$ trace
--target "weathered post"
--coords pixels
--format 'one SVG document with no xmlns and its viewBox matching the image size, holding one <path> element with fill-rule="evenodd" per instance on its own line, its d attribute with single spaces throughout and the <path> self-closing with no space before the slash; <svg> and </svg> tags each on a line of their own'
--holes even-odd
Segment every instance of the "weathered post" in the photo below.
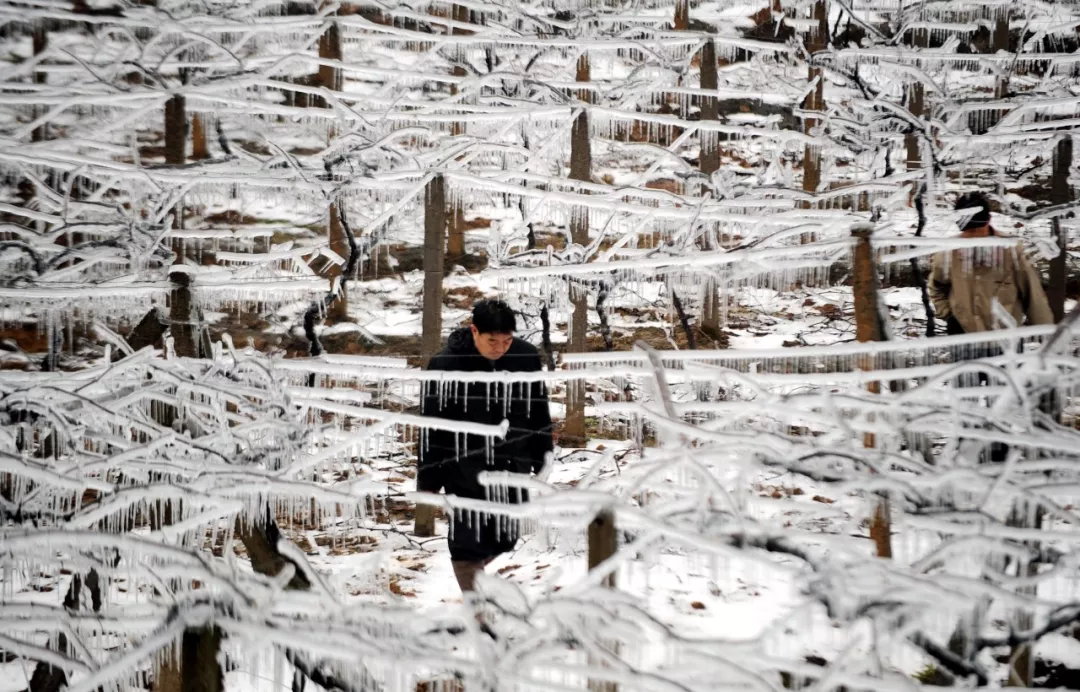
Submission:
<svg viewBox="0 0 1080 692">
<path fill-rule="evenodd" d="M 907 85 L 906 96 L 908 111 L 915 120 L 921 121 L 925 113 L 925 87 L 921 81 L 917 80 Z M 905 135 L 906 167 L 908 171 L 917 170 L 922 167 L 922 160 L 920 146 L 920 134 L 912 126 Z M 923 47 L 924 37 L 928 33 L 927 30 L 915 30 L 915 42 L 918 47 Z"/>
<path fill-rule="evenodd" d="M 343 276 L 345 263 L 332 262 L 327 268 L 327 275 L 332 286 L 335 282 L 340 282 L 340 294 L 327 308 L 327 319 L 332 322 L 343 322 L 348 320 L 348 299 L 345 282 L 351 277 Z M 334 199 L 329 205 L 327 230 L 329 249 L 345 261 L 352 250 L 342 224 L 338 206 L 343 201 Z M 343 54 L 340 25 L 334 16 L 329 16 L 329 23 L 318 41 L 318 53 L 320 59 L 340 62 L 343 58 Z M 330 92 L 340 92 L 343 85 L 343 72 L 337 64 L 320 64 L 316 77 L 317 85 Z M 331 104 L 327 97 L 320 96 L 311 100 L 315 107 L 330 108 Z M 331 124 L 328 136 L 333 136 L 335 126 Z"/>
<path fill-rule="evenodd" d="M 343 58 L 343 54 L 340 28 L 338 22 L 331 16 L 330 22 L 323 34 L 319 37 L 318 50 L 320 59 L 340 62 Z M 342 69 L 336 65 L 319 64 L 317 76 L 318 85 L 330 91 L 337 92 L 342 89 Z M 323 96 L 314 100 L 320 107 L 329 108 L 330 104 Z"/>
<path fill-rule="evenodd" d="M 165 110 L 165 141 L 164 154 L 166 163 L 172 165 L 183 165 L 186 161 L 187 120 L 185 98 L 183 94 L 173 94 L 166 103 Z"/>
<path fill-rule="evenodd" d="M 35 56 L 42 54 L 48 49 L 48 38 L 46 20 L 40 19 L 34 23 L 32 35 L 32 49 Z M 46 141 L 48 132 L 46 124 L 41 124 L 32 131 L 31 138 L 33 142 Z M 43 84 L 47 83 L 47 72 L 39 70 L 34 72 L 34 84 Z M 43 107 L 35 106 L 33 116 L 35 120 L 48 110 Z"/>
<path fill-rule="evenodd" d="M 588 564 L 590 571 L 615 554 L 617 547 L 617 536 L 614 515 L 610 508 L 599 511 L 588 527 Z M 614 588 L 615 584 L 615 577 L 613 573 L 604 578 L 603 585 Z"/>
<path fill-rule="evenodd" d="M 994 24 L 991 51 L 995 54 L 999 52 L 1010 52 L 1010 11 L 1007 5 L 1002 9 L 998 9 Z M 1007 72 L 998 76 L 995 83 L 995 99 L 1005 99 L 1009 90 L 1009 76 Z M 1000 117 L 1002 112 L 998 111 L 995 118 L 995 123 Z"/>
<path fill-rule="evenodd" d="M 699 130 L 700 151 L 699 170 L 707 176 L 718 170 L 720 161 L 720 139 L 715 132 Z M 704 90 L 711 90 L 715 91 L 718 87 L 718 69 L 715 45 L 713 39 L 707 39 L 702 47 L 700 65 L 700 88 Z M 707 95 L 702 97 L 700 111 L 700 121 L 705 122 L 716 122 L 719 118 L 719 104 L 716 95 Z"/>
<path fill-rule="evenodd" d="M 719 336 L 721 323 L 721 299 L 716 281 L 710 279 L 704 282 L 701 328 L 704 333 L 715 339 Z M 699 130 L 700 153 L 699 158 L 699 170 L 708 177 L 720 167 L 720 143 L 721 139 L 715 131 Z M 702 49 L 700 67 L 700 85 L 702 89 L 716 90 L 718 86 L 717 59 L 714 40 L 707 39 Z M 700 116 L 701 121 L 713 122 L 719 120 L 719 104 L 715 95 L 702 96 Z"/>
<path fill-rule="evenodd" d="M 442 291 L 444 244 L 444 237 L 446 226 L 446 202 L 444 176 L 437 173 L 428 183 L 425 189 L 425 219 L 423 312 L 422 321 L 422 353 L 425 363 L 441 349 L 442 316 Z"/>
<path fill-rule="evenodd" d="M 615 555 L 617 548 L 617 536 L 614 513 L 609 507 L 598 512 L 590 524 L 588 530 L 588 564 L 590 571 Z M 589 680 L 588 689 L 593 692 L 617 692 L 617 685 L 611 682 L 603 680 Z M 602 584 L 607 587 L 615 588 L 615 576 L 612 572 L 604 578 Z M 618 647 L 616 643 L 600 641 L 600 643 L 616 652 Z M 590 664 L 597 665 L 598 661 L 590 660 Z"/>
<path fill-rule="evenodd" d="M 192 116 L 192 160 L 204 160 L 210 158 L 206 122 L 206 115 L 196 114 Z"/>
<path fill-rule="evenodd" d="M 571 137 L 570 178 L 586 182 L 591 181 L 591 147 L 589 131 L 589 114 L 587 108 L 583 108 L 573 123 Z M 567 404 L 565 424 L 562 440 L 568 445 L 583 445 L 585 441 L 585 386 L 583 381 L 575 379 L 567 382 Z M 568 351 L 572 353 L 585 352 L 588 323 L 588 298 L 584 289 L 571 284 L 570 289 L 573 310 L 570 324 Z M 571 221 L 571 239 L 574 244 L 584 247 L 589 244 L 589 222 L 587 210 L 579 209 L 574 212 Z M 588 54 L 584 54 L 578 59 L 576 82 L 590 82 L 590 63 Z M 581 102 L 590 103 L 592 94 L 583 88 L 578 95 Z"/>
<path fill-rule="evenodd" d="M 423 504 L 417 504 L 415 509 L 414 526 L 414 535 L 421 537 L 430 537 L 435 535 L 436 525 L 436 509 L 433 505 Z"/>
<path fill-rule="evenodd" d="M 676 0 L 674 11 L 673 26 L 675 30 L 685 31 L 689 29 L 689 0 Z"/>
<path fill-rule="evenodd" d="M 166 164 L 179 166 L 186 164 L 187 119 L 185 97 L 181 94 L 173 94 L 165 104 L 164 115 L 164 156 Z M 184 205 L 182 199 L 174 208 L 173 229 L 183 229 Z M 171 243 L 173 251 L 178 259 L 183 257 L 185 253 L 184 244 L 182 240 L 174 238 Z"/>
<path fill-rule="evenodd" d="M 1062 225 L 1060 217 L 1056 216 L 1052 221 L 1052 229 L 1059 251 L 1057 256 L 1050 261 L 1048 295 L 1049 302 L 1056 323 L 1063 320 L 1066 292 L 1068 249 L 1068 232 L 1066 227 Z M 1065 134 L 1058 140 L 1053 157 L 1051 188 L 1051 204 L 1056 205 L 1065 205 L 1073 200 L 1069 183 L 1069 172 L 1073 159 L 1073 142 L 1071 134 Z"/>
<path fill-rule="evenodd" d="M 183 265 L 174 265 L 168 276 L 173 285 L 170 295 L 170 310 L 169 314 L 170 328 L 174 343 L 174 348 L 177 356 L 191 358 L 206 357 L 209 353 L 200 353 L 200 327 L 198 319 L 198 308 L 194 303 L 191 285 L 192 277 Z"/>
<path fill-rule="evenodd" d="M 1033 642 L 1016 642 L 1011 647 L 1008 662 L 1007 686 L 1030 688 L 1034 686 L 1034 676 L 1035 654 Z M 1042 522 L 1042 509 L 1033 507 L 1026 499 L 1015 499 L 1013 508 L 1006 520 L 1008 526 L 1023 528 L 1039 528 Z M 1038 553 L 1038 542 L 1024 542 L 1029 555 L 1015 560 L 1017 578 L 1033 578 L 1037 572 L 1037 567 L 1033 556 Z M 1016 632 L 1030 631 L 1035 624 L 1033 611 L 1018 606 L 1012 614 L 1011 629 Z M 1016 589 L 1019 593 L 1030 598 L 1036 598 L 1036 590 L 1034 586 L 1024 585 Z"/>
<path fill-rule="evenodd" d="M 856 324 L 856 337 L 859 342 L 886 341 L 885 323 L 879 307 L 878 276 L 871 243 L 872 227 L 857 227 L 851 231 L 856 240 L 853 259 L 853 288 Z M 877 556 L 891 559 L 891 528 L 889 504 L 887 497 L 874 499 L 874 509 L 870 524 L 870 535 L 875 544 Z M 865 370 L 874 370 L 874 360 L 871 356 L 866 358 L 860 367 Z M 873 433 L 865 433 L 864 446 L 870 448 L 875 446 Z M 880 392 L 880 383 L 875 381 L 868 386 L 872 393 Z"/>
<path fill-rule="evenodd" d="M 447 217 L 446 261 L 453 263 L 461 263 L 465 255 L 465 228 L 464 211 L 461 200 L 453 199 L 449 201 L 451 207 Z M 455 23 L 470 23 L 470 12 L 468 7 L 464 5 L 454 4 L 451 11 L 451 18 Z M 451 134 L 456 136 L 465 134 L 465 125 L 463 121 L 454 121 L 451 126 Z M 468 74 L 463 66 L 455 65 L 452 70 L 452 74 L 456 77 L 464 77 Z M 472 35 L 472 31 L 455 26 L 451 30 L 451 35 Z M 458 93 L 458 88 L 456 84 L 452 84 L 450 89 L 452 97 Z"/>
<path fill-rule="evenodd" d="M 805 50 L 811 56 L 828 48 L 828 10 L 826 0 L 815 0 L 812 11 L 812 18 L 817 25 L 809 32 L 805 40 Z M 821 147 L 808 143 L 804 146 L 803 169 L 803 191 L 815 195 L 821 183 Z M 816 81 L 814 89 L 807 94 L 802 107 L 807 111 L 824 111 L 824 72 L 822 68 L 809 65 L 807 81 L 812 83 Z M 804 133 L 808 135 L 820 124 L 821 120 L 815 117 L 805 117 L 804 122 Z"/>
</svg>

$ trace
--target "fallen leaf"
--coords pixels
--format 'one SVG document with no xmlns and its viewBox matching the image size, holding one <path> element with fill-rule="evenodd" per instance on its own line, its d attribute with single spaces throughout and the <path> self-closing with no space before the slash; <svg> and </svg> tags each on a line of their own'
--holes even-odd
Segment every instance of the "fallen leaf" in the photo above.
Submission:
<svg viewBox="0 0 1080 692">
<path fill-rule="evenodd" d="M 389 590 L 396 595 L 406 597 L 415 598 L 416 596 L 415 592 L 405 590 L 401 587 L 399 578 L 393 576 L 389 583 Z"/>
</svg>

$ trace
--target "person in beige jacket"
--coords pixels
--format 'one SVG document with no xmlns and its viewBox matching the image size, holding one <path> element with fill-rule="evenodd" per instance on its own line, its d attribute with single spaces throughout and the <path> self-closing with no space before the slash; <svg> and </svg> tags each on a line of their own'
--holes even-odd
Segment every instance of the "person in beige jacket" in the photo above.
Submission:
<svg viewBox="0 0 1080 692">
<path fill-rule="evenodd" d="M 933 256 L 929 292 L 937 318 L 946 320 L 948 334 L 973 333 L 994 330 L 1000 325 L 991 308 L 994 298 L 1019 324 L 1054 324 L 1054 318 L 1037 272 L 1024 255 L 1018 241 L 1015 247 L 982 247 L 941 252 Z M 999 235 L 991 225 L 989 200 L 981 193 L 969 193 L 960 197 L 955 206 L 957 210 L 976 209 L 962 231 L 961 238 L 981 238 Z"/>
</svg>

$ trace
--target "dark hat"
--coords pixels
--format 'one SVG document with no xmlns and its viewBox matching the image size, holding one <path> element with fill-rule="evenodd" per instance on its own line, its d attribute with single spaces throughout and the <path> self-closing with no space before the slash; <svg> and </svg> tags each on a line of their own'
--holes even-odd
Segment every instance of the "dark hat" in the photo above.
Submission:
<svg viewBox="0 0 1080 692">
<path fill-rule="evenodd" d="M 964 231 L 985 226 L 990 223 L 991 212 L 989 200 L 985 194 L 981 192 L 970 192 L 962 195 L 958 198 L 954 206 L 954 210 L 974 209 L 978 209 L 962 229 Z"/>
</svg>

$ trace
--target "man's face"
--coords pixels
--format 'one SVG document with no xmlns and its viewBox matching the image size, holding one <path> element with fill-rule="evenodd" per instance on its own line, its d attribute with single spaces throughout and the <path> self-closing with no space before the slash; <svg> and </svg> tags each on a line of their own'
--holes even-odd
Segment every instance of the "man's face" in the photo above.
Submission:
<svg viewBox="0 0 1080 692">
<path fill-rule="evenodd" d="M 513 340 L 513 335 L 509 333 L 481 333 L 476 326 L 471 326 L 471 331 L 476 348 L 482 356 L 490 360 L 499 360 L 509 349 Z"/>
</svg>

